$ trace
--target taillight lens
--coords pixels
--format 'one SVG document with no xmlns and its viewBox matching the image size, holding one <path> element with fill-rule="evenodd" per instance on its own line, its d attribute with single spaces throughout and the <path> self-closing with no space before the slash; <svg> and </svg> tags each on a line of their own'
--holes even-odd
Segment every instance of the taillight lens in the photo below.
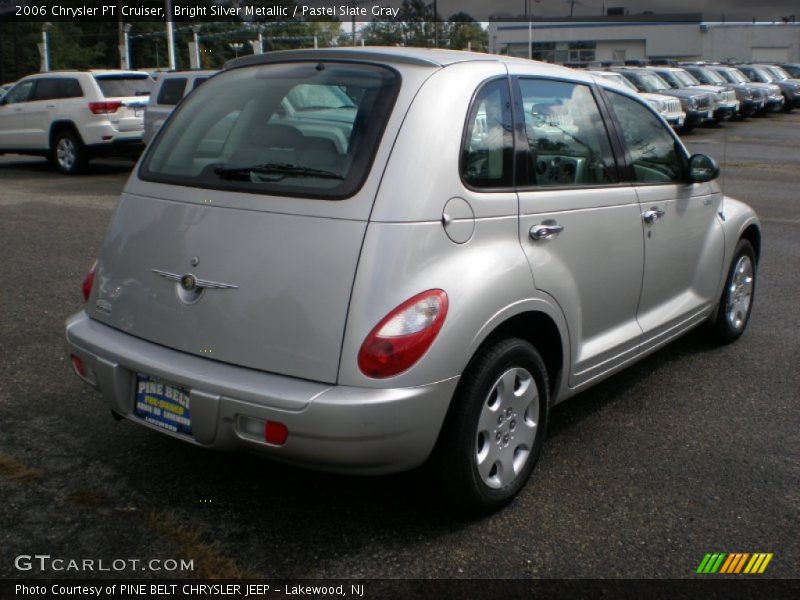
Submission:
<svg viewBox="0 0 800 600">
<path fill-rule="evenodd" d="M 88 106 L 90 110 L 93 114 L 110 114 L 114 113 L 122 106 L 122 102 L 118 101 L 103 101 L 99 102 L 90 102 Z"/>
<path fill-rule="evenodd" d="M 374 378 L 387 378 L 405 371 L 418 361 L 431 345 L 441 329 L 447 313 L 448 305 L 448 296 L 443 290 L 436 289 L 423 292 L 411 298 L 393 310 L 376 325 L 363 342 L 358 355 L 359 368 L 366 376 Z"/>
<path fill-rule="evenodd" d="M 92 290 L 97 264 L 96 260 L 91 267 L 89 271 L 84 278 L 82 284 L 82 291 L 84 302 L 88 302 L 88 300 Z"/>
</svg>

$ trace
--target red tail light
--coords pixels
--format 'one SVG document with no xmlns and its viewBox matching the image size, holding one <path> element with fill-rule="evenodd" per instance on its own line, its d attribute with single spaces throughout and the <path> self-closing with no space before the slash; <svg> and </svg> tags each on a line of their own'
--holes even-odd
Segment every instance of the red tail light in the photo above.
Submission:
<svg viewBox="0 0 800 600">
<path fill-rule="evenodd" d="M 90 102 L 88 106 L 92 113 L 97 114 L 110 114 L 114 113 L 122 106 L 122 102 L 118 101 L 103 101 L 99 102 Z"/>
<path fill-rule="evenodd" d="M 387 378 L 398 374 L 408 369 L 419 360 L 431 345 L 440 331 L 446 316 L 448 307 L 448 297 L 443 290 L 436 289 L 426 291 L 411 298 L 393 310 L 376 325 L 363 342 L 358 355 L 358 364 L 361 371 L 370 378 Z"/>
<path fill-rule="evenodd" d="M 95 261 L 87 274 L 84 278 L 82 284 L 82 293 L 85 301 L 87 303 L 92 290 L 97 265 L 97 261 Z"/>
</svg>

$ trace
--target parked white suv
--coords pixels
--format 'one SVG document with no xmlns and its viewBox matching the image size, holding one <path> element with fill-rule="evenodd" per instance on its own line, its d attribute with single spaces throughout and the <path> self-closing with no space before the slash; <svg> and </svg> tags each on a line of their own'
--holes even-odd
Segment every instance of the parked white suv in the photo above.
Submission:
<svg viewBox="0 0 800 600">
<path fill-rule="evenodd" d="M 139 153 L 143 147 L 143 113 L 154 83 L 148 74 L 134 71 L 108 70 L 88 71 L 67 71 L 43 73 L 22 78 L 0 101 L 0 153 L 14 153 L 47 156 L 61 172 L 70 174 L 79 173 L 91 157 L 101 155 Z"/>
</svg>

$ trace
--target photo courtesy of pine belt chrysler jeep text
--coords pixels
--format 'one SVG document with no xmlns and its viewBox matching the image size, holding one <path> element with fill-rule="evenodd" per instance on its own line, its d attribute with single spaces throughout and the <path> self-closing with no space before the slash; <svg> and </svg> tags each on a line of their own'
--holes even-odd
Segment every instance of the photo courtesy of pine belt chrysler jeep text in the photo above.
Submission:
<svg viewBox="0 0 800 600">
<path fill-rule="evenodd" d="M 84 281 L 85 308 L 66 322 L 67 345 L 76 374 L 99 390 L 114 414 L 189 443 L 222 450 L 249 450 L 278 461 L 336 472 L 380 475 L 428 465 L 451 502 L 471 511 L 489 511 L 509 502 L 526 483 L 540 454 L 551 408 L 699 325 L 723 343 L 742 335 L 751 313 L 761 240 L 759 221 L 750 207 L 719 192 L 717 163 L 705 155 L 691 156 L 655 108 L 627 87 L 571 69 L 520 59 L 454 51 L 368 47 L 275 52 L 236 59 L 184 99 L 155 136 L 126 185 L 94 266 Z"/>
</svg>

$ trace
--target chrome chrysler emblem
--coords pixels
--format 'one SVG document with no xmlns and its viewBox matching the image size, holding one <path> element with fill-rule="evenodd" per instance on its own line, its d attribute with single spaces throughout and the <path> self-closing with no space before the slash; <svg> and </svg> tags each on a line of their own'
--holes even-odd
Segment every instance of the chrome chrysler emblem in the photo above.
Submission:
<svg viewBox="0 0 800 600">
<path fill-rule="evenodd" d="M 200 289 L 238 289 L 239 286 L 231 284 L 200 279 L 190 273 L 181 275 L 153 268 L 151 271 L 169 280 L 176 281 L 184 290 L 189 291 Z"/>
</svg>

